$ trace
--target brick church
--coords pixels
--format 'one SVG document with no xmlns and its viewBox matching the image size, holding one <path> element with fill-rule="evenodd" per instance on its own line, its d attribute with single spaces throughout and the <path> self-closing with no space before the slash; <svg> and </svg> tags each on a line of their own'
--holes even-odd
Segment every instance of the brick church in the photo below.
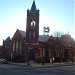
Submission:
<svg viewBox="0 0 75 75">
<path fill-rule="evenodd" d="M 37 10 L 36 5 L 34 0 L 32 4 L 30 11 L 28 8 L 27 12 L 27 16 L 26 27 L 26 32 L 18 29 L 16 31 L 11 40 L 9 36 L 4 42 L 3 40 L 3 47 L 2 47 L 3 49 L 2 54 L 9 57 L 12 57 L 12 61 L 27 62 L 25 61 L 32 60 L 37 62 L 41 62 L 42 58 L 44 58 L 45 62 L 49 62 L 49 59 L 53 57 L 55 58 L 55 61 L 59 61 L 65 57 L 67 58 L 65 59 L 72 60 L 73 60 L 73 55 L 72 50 L 71 48 L 67 48 L 59 41 L 57 37 L 55 37 L 47 35 L 39 35 L 39 10 Z M 63 48 L 65 47 L 65 49 Z"/>
<path fill-rule="evenodd" d="M 30 10 L 28 8 L 27 13 L 27 17 L 26 28 L 26 32 L 22 31 L 18 29 L 17 30 L 14 35 L 12 39 L 12 50 L 13 48 L 12 52 L 14 57 L 20 56 L 20 58 L 21 56 L 23 60 L 27 61 L 29 58 L 29 60 L 33 60 L 38 61 L 42 56 L 42 52 L 40 48 L 41 45 L 39 45 L 39 41 L 40 43 L 39 38 L 39 10 L 37 10 L 36 5 L 34 0 Z"/>
</svg>

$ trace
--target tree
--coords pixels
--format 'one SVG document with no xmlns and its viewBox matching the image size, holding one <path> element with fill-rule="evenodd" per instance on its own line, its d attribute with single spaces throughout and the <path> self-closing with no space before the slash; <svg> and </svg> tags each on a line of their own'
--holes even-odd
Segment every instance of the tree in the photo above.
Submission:
<svg viewBox="0 0 75 75">
<path fill-rule="evenodd" d="M 75 42 L 74 39 L 71 37 L 71 35 L 68 34 L 64 34 L 62 32 L 56 31 L 56 32 L 54 32 L 54 36 L 57 38 L 57 45 L 58 45 L 58 42 L 60 43 L 60 46 L 62 47 L 60 48 L 60 53 L 61 54 L 60 57 L 62 57 L 63 56 L 63 53 L 62 52 L 65 51 L 64 53 L 65 53 L 66 56 L 66 51 L 67 51 L 67 53 L 68 55 L 65 58 L 68 58 L 69 60 L 71 60 L 71 58 L 73 58 L 74 55 L 74 53 L 73 53 L 74 50 L 73 49 L 75 47 Z M 61 48 L 63 48 L 61 49 Z M 62 60 L 62 58 L 61 59 Z M 67 49 L 67 50 L 66 50 Z"/>
<path fill-rule="evenodd" d="M 64 46 L 71 47 L 74 45 L 74 39 L 70 37 L 72 36 L 68 34 L 64 34 L 66 35 L 61 35 L 60 39 L 61 41 L 62 42 L 66 45 Z"/>
<path fill-rule="evenodd" d="M 59 31 L 55 31 L 54 33 L 53 31 L 53 36 L 56 37 L 62 37 L 60 36 L 64 34 L 64 33 Z"/>
</svg>

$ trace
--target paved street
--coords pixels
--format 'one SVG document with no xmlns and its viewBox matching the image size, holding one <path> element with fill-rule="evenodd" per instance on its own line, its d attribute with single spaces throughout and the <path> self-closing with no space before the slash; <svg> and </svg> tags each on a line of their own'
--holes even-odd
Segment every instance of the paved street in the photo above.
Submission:
<svg viewBox="0 0 75 75">
<path fill-rule="evenodd" d="M 25 66 L 21 67 L 13 65 L 5 64 L 0 64 L 0 75 L 75 75 L 75 65 L 62 66 L 58 67 L 41 67 L 29 66 Z"/>
</svg>

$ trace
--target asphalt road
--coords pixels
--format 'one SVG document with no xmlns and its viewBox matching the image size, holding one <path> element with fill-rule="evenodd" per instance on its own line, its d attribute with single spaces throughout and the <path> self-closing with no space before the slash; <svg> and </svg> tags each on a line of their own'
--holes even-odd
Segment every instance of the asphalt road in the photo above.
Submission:
<svg viewBox="0 0 75 75">
<path fill-rule="evenodd" d="M 48 67 L 44 67 L 46 68 L 42 67 L 38 67 L 30 66 L 25 66 L 21 67 L 7 64 L 0 64 L 0 75 L 75 75 L 75 65 L 62 66 L 58 67 L 49 67 L 51 68 Z"/>
</svg>

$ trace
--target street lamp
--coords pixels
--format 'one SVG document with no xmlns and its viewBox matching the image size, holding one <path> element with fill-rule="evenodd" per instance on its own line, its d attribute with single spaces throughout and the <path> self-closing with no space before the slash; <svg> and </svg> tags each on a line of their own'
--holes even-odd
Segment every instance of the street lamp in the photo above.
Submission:
<svg viewBox="0 0 75 75">
<path fill-rule="evenodd" d="M 11 63 L 12 61 L 12 52 L 11 54 Z"/>
</svg>

